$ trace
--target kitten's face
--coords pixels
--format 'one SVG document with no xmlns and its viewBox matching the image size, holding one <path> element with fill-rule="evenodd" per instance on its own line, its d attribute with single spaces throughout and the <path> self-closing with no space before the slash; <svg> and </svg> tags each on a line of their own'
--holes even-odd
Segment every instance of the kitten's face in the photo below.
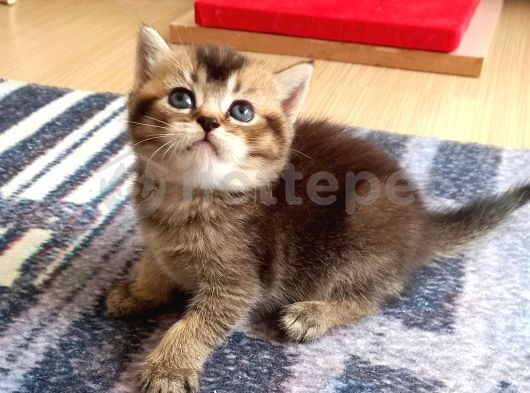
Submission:
<svg viewBox="0 0 530 393">
<path fill-rule="evenodd" d="M 265 184 L 278 175 L 285 165 L 293 135 L 293 122 L 305 94 L 312 68 L 308 63 L 300 64 L 278 74 L 273 74 L 262 66 L 231 50 L 216 48 L 188 48 L 182 47 L 172 51 L 152 28 L 143 28 L 140 34 L 139 53 L 136 85 L 130 97 L 129 110 L 130 129 L 135 151 L 144 158 L 152 160 L 149 169 L 156 172 L 156 168 L 164 168 L 166 180 L 187 184 L 197 188 L 241 191 Z"/>
</svg>

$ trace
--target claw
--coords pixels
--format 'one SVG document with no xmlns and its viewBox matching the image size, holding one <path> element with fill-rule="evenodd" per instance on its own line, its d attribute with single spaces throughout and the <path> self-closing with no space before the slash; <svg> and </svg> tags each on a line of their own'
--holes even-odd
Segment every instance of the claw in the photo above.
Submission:
<svg viewBox="0 0 530 393">
<path fill-rule="evenodd" d="M 186 391 L 186 393 L 193 393 L 194 391 L 194 390 L 190 384 L 188 380 L 187 379 L 184 383 L 184 387 Z"/>
</svg>

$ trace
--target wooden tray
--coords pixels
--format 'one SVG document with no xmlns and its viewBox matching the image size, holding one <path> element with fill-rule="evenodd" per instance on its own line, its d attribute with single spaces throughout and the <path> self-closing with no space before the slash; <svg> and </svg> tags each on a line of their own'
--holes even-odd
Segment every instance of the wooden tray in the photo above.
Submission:
<svg viewBox="0 0 530 393">
<path fill-rule="evenodd" d="M 434 52 L 322 40 L 234 30 L 201 27 L 195 24 L 193 11 L 182 16 L 170 24 L 170 42 L 180 44 L 213 45 L 225 46 L 240 50 L 268 53 L 361 64 L 458 75 L 476 77 L 480 76 L 483 63 L 493 36 L 496 24 L 501 12 L 503 0 L 482 0 L 474 15 L 458 49 L 450 53 Z"/>
</svg>

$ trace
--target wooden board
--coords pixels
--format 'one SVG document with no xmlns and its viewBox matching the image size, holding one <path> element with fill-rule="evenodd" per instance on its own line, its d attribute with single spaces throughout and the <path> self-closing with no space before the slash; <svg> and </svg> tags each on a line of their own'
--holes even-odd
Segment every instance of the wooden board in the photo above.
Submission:
<svg viewBox="0 0 530 393">
<path fill-rule="evenodd" d="M 202 27 L 195 24 L 193 12 L 189 12 L 170 24 L 170 39 L 171 43 L 226 46 L 241 50 L 302 57 L 361 64 L 476 77 L 480 76 L 482 66 L 495 30 L 495 26 L 501 12 L 503 0 L 482 0 L 474 15 L 458 49 L 451 53 L 445 53 L 387 47 L 321 40 L 252 32 Z"/>
</svg>

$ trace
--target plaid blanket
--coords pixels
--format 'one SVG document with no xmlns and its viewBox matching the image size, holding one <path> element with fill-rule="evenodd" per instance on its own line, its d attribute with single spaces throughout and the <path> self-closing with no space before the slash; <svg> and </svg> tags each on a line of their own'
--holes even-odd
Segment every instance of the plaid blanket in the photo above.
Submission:
<svg viewBox="0 0 530 393">
<path fill-rule="evenodd" d="M 126 99 L 117 95 L 67 90 L 0 80 L 0 392 L 132 392 L 136 365 L 157 342 L 164 331 L 180 317 L 178 308 L 137 321 L 110 318 L 104 307 L 105 294 L 114 283 L 129 276 L 142 248 L 128 195 L 132 157 L 127 141 L 124 118 Z M 530 392 L 530 208 L 522 208 L 511 219 L 460 257 L 444 260 L 419 272 L 410 290 L 376 314 L 350 326 L 334 330 L 330 335 L 310 344 L 292 344 L 279 341 L 266 325 L 255 322 L 241 326 L 208 358 L 202 378 L 202 392 L 233 393 L 262 392 L 294 393 L 399 392 Z M 499 192 L 521 181 L 530 181 L 530 152 L 390 134 L 354 128 L 351 132 L 373 141 L 397 158 L 417 181 L 429 205 L 453 207 L 490 193 Z"/>
</svg>

